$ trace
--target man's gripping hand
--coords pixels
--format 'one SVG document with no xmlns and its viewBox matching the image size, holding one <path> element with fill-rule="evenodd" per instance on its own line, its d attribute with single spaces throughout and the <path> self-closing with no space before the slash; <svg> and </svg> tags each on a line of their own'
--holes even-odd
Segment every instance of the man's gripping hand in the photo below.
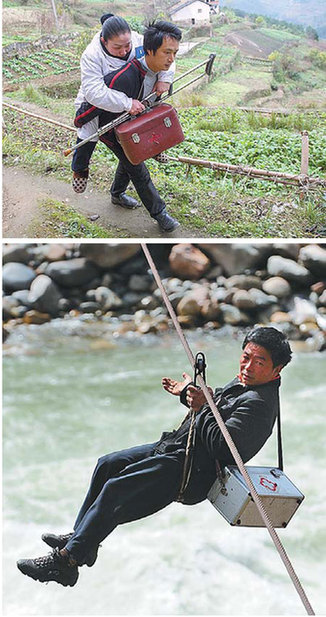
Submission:
<svg viewBox="0 0 326 617">
<path fill-rule="evenodd" d="M 177 381 L 167 377 L 163 377 L 162 380 L 162 385 L 163 387 L 167 392 L 176 396 L 180 396 L 180 395 L 183 390 L 192 380 L 191 378 L 188 374 L 184 372 L 182 376 L 183 376 L 183 381 L 177 382 Z"/>
<path fill-rule="evenodd" d="M 201 408 L 207 401 L 203 391 L 199 388 L 193 385 L 189 385 L 187 389 L 186 400 L 188 405 L 197 413 Z M 211 387 L 208 387 L 210 394 L 213 395 L 213 391 Z"/>
<path fill-rule="evenodd" d="M 133 99 L 132 102 L 131 109 L 130 107 L 129 113 L 132 115 L 137 115 L 144 111 L 145 107 L 141 102 L 135 99 Z"/>
<path fill-rule="evenodd" d="M 168 91 L 170 87 L 171 84 L 168 82 L 161 81 L 157 81 L 153 89 L 153 92 L 156 92 L 157 96 L 158 97 L 162 95 L 163 93 Z"/>
</svg>

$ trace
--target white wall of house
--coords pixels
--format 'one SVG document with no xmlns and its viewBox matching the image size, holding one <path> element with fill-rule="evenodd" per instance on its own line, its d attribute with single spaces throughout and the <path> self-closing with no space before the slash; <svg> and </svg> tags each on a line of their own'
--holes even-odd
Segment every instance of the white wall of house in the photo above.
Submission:
<svg viewBox="0 0 326 617">
<path fill-rule="evenodd" d="M 209 5 L 205 3 L 198 0 L 194 0 L 192 3 L 180 9 L 171 15 L 172 22 L 191 22 L 196 24 L 205 23 L 209 23 L 210 19 L 210 9 Z"/>
</svg>

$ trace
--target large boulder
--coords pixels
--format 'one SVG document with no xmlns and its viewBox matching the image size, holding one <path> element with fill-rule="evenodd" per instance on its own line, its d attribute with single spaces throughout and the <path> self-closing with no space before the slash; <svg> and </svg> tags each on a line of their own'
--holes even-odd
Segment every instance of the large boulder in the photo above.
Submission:
<svg viewBox="0 0 326 617">
<path fill-rule="evenodd" d="M 288 281 L 297 283 L 299 285 L 308 285 L 312 283 L 313 279 L 311 273 L 303 265 L 299 264 L 292 260 L 276 255 L 274 255 L 268 258 L 267 265 L 267 270 L 269 275 L 274 276 L 278 276 L 282 277 Z"/>
<path fill-rule="evenodd" d="M 210 261 L 206 255 L 202 251 L 190 244 L 178 244 L 173 246 L 169 257 L 169 263 L 171 271 L 178 277 L 182 279 L 189 279 L 196 280 L 202 278 L 208 270 L 210 266 Z"/>
<path fill-rule="evenodd" d="M 57 286 L 49 276 L 42 274 L 35 278 L 31 285 L 30 291 L 28 297 L 28 302 L 38 311 L 42 313 L 47 313 L 53 316 L 57 315 L 60 309 L 60 301 L 62 296 L 57 287 Z"/>
<path fill-rule="evenodd" d="M 300 247 L 300 245 L 295 243 L 286 243 L 278 242 L 280 243 L 275 242 L 277 243 L 273 243 L 273 252 L 278 254 L 284 257 L 292 259 L 296 261 L 298 258 Z"/>
<path fill-rule="evenodd" d="M 311 272 L 317 276 L 324 277 L 326 276 L 326 250 L 320 246 L 311 244 L 302 247 L 299 253 L 299 261 Z"/>
<path fill-rule="evenodd" d="M 113 244 L 108 243 L 104 244 L 88 244 L 84 243 L 80 245 L 80 255 L 95 263 L 99 268 L 106 269 L 116 268 L 115 267 L 130 259 L 139 253 L 141 249 L 139 244 Z"/>
<path fill-rule="evenodd" d="M 36 274 L 33 269 L 26 265 L 21 263 L 15 262 L 7 262 L 3 267 L 2 274 L 3 272 L 3 287 L 7 292 L 25 289 L 29 289 L 32 282 L 35 278 Z"/>
<path fill-rule="evenodd" d="M 44 273 L 56 282 L 59 286 L 66 287 L 77 287 L 86 285 L 98 276 L 98 270 L 96 266 L 86 258 L 82 257 L 64 261 L 59 261 L 51 263 L 47 266 Z"/>
<path fill-rule="evenodd" d="M 30 244 L 6 244 L 3 248 L 3 264 L 11 262 L 18 262 L 26 264 L 30 261 Z"/>
<path fill-rule="evenodd" d="M 257 245 L 253 244 L 199 244 L 198 246 L 216 263 L 221 265 L 226 275 L 230 276 L 248 271 L 254 272 L 256 269 L 264 266 L 267 258 L 271 252 L 269 244 L 261 244 Z"/>
</svg>

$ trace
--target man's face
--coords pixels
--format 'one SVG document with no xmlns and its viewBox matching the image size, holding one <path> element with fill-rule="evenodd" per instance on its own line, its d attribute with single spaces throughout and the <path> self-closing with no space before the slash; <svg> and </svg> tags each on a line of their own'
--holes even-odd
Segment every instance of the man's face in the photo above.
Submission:
<svg viewBox="0 0 326 617">
<path fill-rule="evenodd" d="M 126 32 L 119 35 L 113 37 L 107 41 L 104 41 L 103 37 L 101 37 L 101 40 L 108 52 L 112 55 L 119 58 L 123 58 L 130 52 L 132 44 L 131 41 L 131 32 Z"/>
<path fill-rule="evenodd" d="M 153 72 L 166 71 L 169 69 L 174 60 L 176 55 L 179 48 L 179 42 L 175 39 L 171 37 L 164 37 L 161 47 L 158 48 L 155 53 L 151 50 L 149 50 L 146 56 L 146 61 L 149 67 Z"/>
<path fill-rule="evenodd" d="M 240 374 L 239 376 L 242 383 L 249 386 L 255 386 L 263 384 L 273 380 L 279 375 L 282 365 L 274 367 L 270 353 L 263 347 L 250 341 L 245 347 L 240 358 Z"/>
</svg>

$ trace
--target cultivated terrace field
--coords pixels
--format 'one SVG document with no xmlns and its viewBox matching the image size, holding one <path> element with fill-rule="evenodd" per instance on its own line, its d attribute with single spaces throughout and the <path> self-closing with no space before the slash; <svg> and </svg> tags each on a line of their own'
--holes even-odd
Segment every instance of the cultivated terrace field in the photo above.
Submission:
<svg viewBox="0 0 326 617">
<path fill-rule="evenodd" d="M 178 76 L 215 53 L 214 74 L 210 81 L 205 78 L 174 96 L 171 101 L 177 108 L 186 138 L 184 142 L 168 152 L 169 157 L 189 157 L 243 167 L 250 167 L 293 175 L 300 175 L 301 163 L 302 131 L 307 131 L 309 140 L 309 176 L 325 180 L 326 174 L 326 50 L 323 42 L 307 37 L 303 28 L 289 24 L 268 23 L 268 18 L 246 18 L 227 11 L 224 20 L 213 20 L 211 34 L 206 28 L 185 30 L 183 37 L 191 51 L 183 50 L 177 62 Z M 252 179 L 247 175 L 232 175 L 224 170 L 215 170 L 181 163 L 175 160 L 163 165 L 151 159 L 147 163 L 157 187 L 167 203 L 169 211 L 178 218 L 190 236 L 223 237 L 326 237 L 326 208 L 325 187 L 289 186 L 265 180 Z M 3 82 L 5 102 L 70 126 L 74 113 L 73 101 L 79 85 L 79 56 L 99 27 L 99 15 L 110 10 L 124 16 L 139 32 L 143 26 L 144 3 L 118 2 L 109 4 L 93 1 L 64 1 L 58 4 L 59 33 L 55 28 L 50 6 L 44 12 L 44 4 L 27 0 L 24 6 L 8 0 L 4 3 L 4 39 Z M 76 140 L 72 132 L 24 115 L 5 107 L 4 162 L 6 166 L 20 168 L 43 177 L 47 183 L 55 179 L 69 184 L 71 180 L 70 161 L 62 156 L 62 151 Z M 127 225 L 120 228 L 101 225 L 101 220 L 93 223 L 78 212 L 78 202 L 70 210 L 56 199 L 41 210 L 40 222 L 32 221 L 30 230 L 36 236 L 57 235 L 97 237 L 132 237 Z M 99 143 L 92 159 L 89 190 L 109 200 L 108 188 L 116 166 L 115 159 L 107 148 Z M 25 32 L 21 18 L 24 11 L 31 24 Z M 23 46 L 28 40 L 33 46 Z"/>
</svg>

